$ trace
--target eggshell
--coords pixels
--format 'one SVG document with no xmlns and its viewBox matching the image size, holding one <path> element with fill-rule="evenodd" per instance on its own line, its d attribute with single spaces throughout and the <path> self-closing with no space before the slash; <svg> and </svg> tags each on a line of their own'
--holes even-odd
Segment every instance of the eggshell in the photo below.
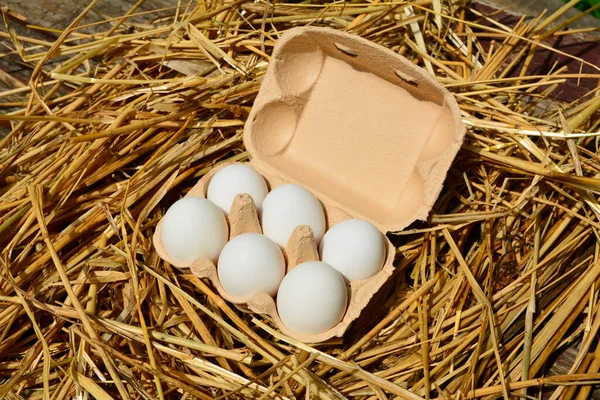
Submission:
<svg viewBox="0 0 600 400">
<path fill-rule="evenodd" d="M 372 224 L 366 221 L 358 219 L 351 219 L 340 222 L 329 229 L 325 234 L 321 242 L 319 250 L 321 260 L 341 272 L 348 281 L 356 281 L 369 278 L 381 270 L 385 260 L 385 241 L 382 233 Z"/>
<path fill-rule="evenodd" d="M 231 296 L 242 299 L 247 298 L 256 293 L 264 292 L 274 297 L 285 274 L 285 260 L 279 247 L 271 240 L 263 235 L 255 233 L 244 233 L 233 238 L 226 244 L 222 251 L 217 264 L 218 277 L 222 286 Z"/>
<path fill-rule="evenodd" d="M 235 163 L 227 166 L 219 170 L 211 179 L 207 191 L 207 199 L 211 201 L 221 208 L 226 216 L 230 211 L 235 197 L 239 194 L 244 193 L 250 195 L 253 200 L 258 210 L 260 210 L 264 199 L 268 192 L 268 187 L 263 177 L 254 169 L 247 164 Z"/>
<path fill-rule="evenodd" d="M 190 196 L 177 201 L 168 209 L 162 221 L 162 243 L 169 256 L 181 263 L 190 263 L 199 258 L 205 258 L 215 262 L 228 239 L 228 227 L 226 219 L 220 209 L 210 201 L 196 196 Z"/>
<path fill-rule="evenodd" d="M 298 265 L 286 275 L 281 283 L 277 296 L 277 310 L 280 317 L 285 326 L 295 332 L 303 334 L 318 334 L 329 330 L 341 321 L 346 311 L 347 301 L 347 289 L 342 275 L 328 264 L 317 261 L 310 261 Z"/>
<path fill-rule="evenodd" d="M 308 225 L 312 230 L 317 244 L 324 235 L 326 224 L 324 212 L 320 202 L 310 191 L 301 186 L 293 184 L 285 184 L 274 189 L 268 194 L 264 200 L 261 221 L 263 233 L 284 248 L 295 228 L 301 225 Z"/>
</svg>

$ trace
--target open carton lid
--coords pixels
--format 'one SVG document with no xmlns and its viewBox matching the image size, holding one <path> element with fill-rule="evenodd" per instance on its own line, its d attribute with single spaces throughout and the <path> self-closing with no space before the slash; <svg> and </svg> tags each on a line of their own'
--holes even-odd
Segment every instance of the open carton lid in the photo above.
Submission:
<svg viewBox="0 0 600 400">
<path fill-rule="evenodd" d="M 341 209 L 354 217 L 370 221 L 382 231 L 399 231 L 418 219 L 425 219 L 441 190 L 447 172 L 462 142 L 465 132 L 455 98 L 424 70 L 390 50 L 353 35 L 326 28 L 301 27 L 289 30 L 278 40 L 262 85 L 244 129 L 244 142 L 257 168 L 308 188 L 326 204 Z"/>
</svg>

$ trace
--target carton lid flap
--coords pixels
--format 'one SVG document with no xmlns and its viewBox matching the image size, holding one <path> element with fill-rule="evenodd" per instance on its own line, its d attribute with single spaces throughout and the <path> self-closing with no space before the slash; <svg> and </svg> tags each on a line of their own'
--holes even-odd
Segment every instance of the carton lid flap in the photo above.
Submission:
<svg viewBox="0 0 600 400">
<path fill-rule="evenodd" d="M 244 131 L 244 141 L 257 167 L 295 183 L 305 186 L 324 202 L 341 209 L 354 217 L 370 221 L 383 231 L 397 231 L 426 216 L 441 190 L 446 173 L 461 144 L 465 131 L 455 99 L 427 73 L 398 54 L 356 36 L 326 28 L 305 27 L 288 30 L 276 44 L 271 61 Z"/>
</svg>

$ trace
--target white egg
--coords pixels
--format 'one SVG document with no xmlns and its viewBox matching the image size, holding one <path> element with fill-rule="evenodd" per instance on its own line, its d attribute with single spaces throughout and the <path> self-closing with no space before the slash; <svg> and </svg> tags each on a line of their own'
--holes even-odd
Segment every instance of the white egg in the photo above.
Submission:
<svg viewBox="0 0 600 400">
<path fill-rule="evenodd" d="M 221 208 L 226 216 L 230 212 L 232 204 L 236 195 L 243 193 L 250 195 L 254 201 L 257 209 L 261 208 L 264 199 L 268 192 L 268 187 L 263 177 L 254 169 L 246 164 L 234 163 L 223 168 L 216 172 L 211 179 L 207 189 L 207 199 L 211 201 Z"/>
<path fill-rule="evenodd" d="M 221 251 L 227 242 L 229 231 L 226 219 L 220 209 L 210 201 L 200 197 L 190 196 L 181 199 L 174 203 L 167 211 L 162 221 L 162 243 L 169 256 L 182 263 L 191 263 L 197 259 L 204 258 L 216 262 Z"/>
<path fill-rule="evenodd" d="M 264 200 L 261 218 L 263 233 L 281 246 L 285 247 L 292 233 L 297 226 L 302 225 L 307 225 L 311 227 L 317 243 L 321 240 L 325 231 L 326 222 L 323 209 L 318 199 L 308 190 L 298 185 L 292 184 L 285 184 L 276 188 L 269 193 Z"/>
<path fill-rule="evenodd" d="M 386 245 L 383 234 L 372 224 L 367 221 L 356 219 L 351 219 L 336 224 L 326 232 L 320 244 L 319 251 L 322 261 L 329 264 L 342 273 L 347 280 L 354 281 L 370 278 L 382 269 L 385 259 Z"/>
<path fill-rule="evenodd" d="M 255 293 L 264 292 L 274 297 L 285 274 L 286 267 L 283 255 L 279 247 L 271 240 L 263 235 L 255 233 L 245 233 L 235 237 L 228 242 L 223 249 L 218 261 L 218 275 L 220 283 L 229 294 L 240 299 L 248 298 Z"/>
<path fill-rule="evenodd" d="M 277 308 L 279 316 L 286 327 L 295 332 L 303 334 L 316 334 L 324 332 L 338 324 L 342 319 L 345 313 L 347 304 L 347 289 L 344 279 L 340 273 L 328 264 L 317 261 L 301 263 L 295 267 L 284 277 L 277 294 Z"/>
</svg>

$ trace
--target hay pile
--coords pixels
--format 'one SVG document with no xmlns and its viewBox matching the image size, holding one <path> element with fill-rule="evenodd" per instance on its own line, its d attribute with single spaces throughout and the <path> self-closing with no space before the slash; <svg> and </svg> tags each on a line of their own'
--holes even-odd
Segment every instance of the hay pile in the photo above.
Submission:
<svg viewBox="0 0 600 400">
<path fill-rule="evenodd" d="M 52 43 L 15 35 L 7 13 L 6 55 L 15 54 L 34 67 L 29 84 L 0 93 L 1 106 L 19 108 L 0 117 L 11 129 L 0 145 L 0 399 L 87 399 L 358 398 L 362 399 L 538 396 L 544 390 L 557 396 L 585 398 L 600 380 L 599 300 L 600 169 L 598 143 L 600 97 L 595 89 L 573 102 L 556 101 L 565 82 L 598 82 L 600 67 L 551 48 L 551 39 L 568 34 L 561 25 L 551 25 L 574 1 L 555 14 L 520 20 L 512 29 L 458 2 L 427 0 L 332 4 L 282 3 L 275 5 L 242 1 L 181 4 L 177 7 L 142 14 L 136 10 L 96 26 L 98 33 L 85 33 L 86 10 Z M 276 40 L 289 27 L 309 24 L 347 30 L 394 50 L 429 70 L 457 96 L 468 128 L 467 138 L 428 221 L 392 237 L 398 248 L 398 265 L 392 294 L 372 311 L 375 322 L 361 323 L 343 339 L 309 347 L 283 336 L 262 316 L 243 314 L 219 298 L 207 283 L 173 269 L 155 256 L 150 237 L 167 207 L 219 162 L 248 159 L 240 135 Z M 541 75 L 528 68 L 538 52 L 569 58 L 582 70 L 574 74 L 560 63 Z M 578 354 L 567 375 L 546 376 L 558 352 L 577 342 Z M 145 18 L 145 23 L 129 22 L 133 16 Z"/>
</svg>

